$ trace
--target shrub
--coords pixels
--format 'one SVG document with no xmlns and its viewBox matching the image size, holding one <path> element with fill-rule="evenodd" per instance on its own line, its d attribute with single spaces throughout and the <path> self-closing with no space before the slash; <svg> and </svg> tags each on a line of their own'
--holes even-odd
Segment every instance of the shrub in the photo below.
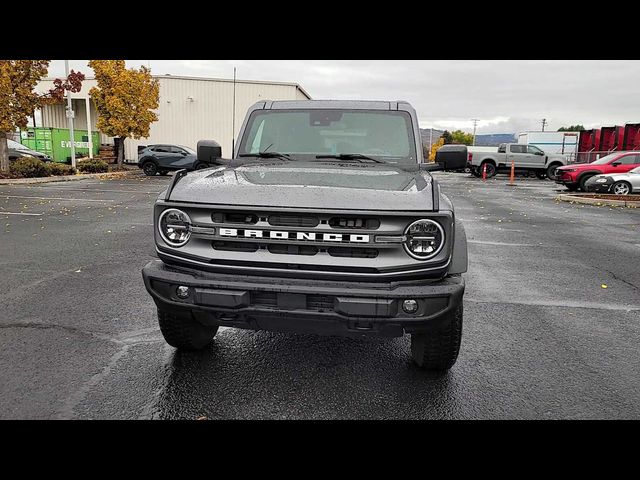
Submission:
<svg viewBox="0 0 640 480">
<path fill-rule="evenodd" d="M 94 159 L 92 160 L 87 160 L 77 163 L 78 169 L 80 172 L 87 173 L 100 173 L 108 171 L 108 163 L 101 160 Z"/>
<path fill-rule="evenodd" d="M 57 176 L 66 175 L 72 175 L 76 173 L 76 170 L 72 166 L 61 163 L 50 162 L 46 164 L 47 170 L 49 175 Z"/>
<path fill-rule="evenodd" d="M 45 177 L 49 175 L 47 164 L 41 160 L 34 157 L 22 157 L 10 164 L 10 172 L 15 175 L 26 178 L 35 177 Z"/>
</svg>

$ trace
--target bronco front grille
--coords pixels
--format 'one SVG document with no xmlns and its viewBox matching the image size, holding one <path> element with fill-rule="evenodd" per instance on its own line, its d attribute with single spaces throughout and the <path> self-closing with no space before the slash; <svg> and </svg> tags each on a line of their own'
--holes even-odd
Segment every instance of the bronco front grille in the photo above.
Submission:
<svg viewBox="0 0 640 480">
<path fill-rule="evenodd" d="M 306 295 L 305 310 L 321 312 L 334 310 L 334 296 L 326 295 Z M 278 302 L 277 293 L 273 292 L 261 292 L 257 291 L 251 293 L 251 303 L 255 306 L 265 308 L 278 308 Z"/>
</svg>

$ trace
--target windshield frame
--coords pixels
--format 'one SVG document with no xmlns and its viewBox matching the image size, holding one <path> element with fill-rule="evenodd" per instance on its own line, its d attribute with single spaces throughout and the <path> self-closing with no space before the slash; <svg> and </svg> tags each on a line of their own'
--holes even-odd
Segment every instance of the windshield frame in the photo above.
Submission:
<svg viewBox="0 0 640 480">
<path fill-rule="evenodd" d="M 266 115 L 284 113 L 312 113 L 320 111 L 338 111 L 344 113 L 363 113 L 400 116 L 404 119 L 407 129 L 408 153 L 406 157 L 398 156 L 389 156 L 360 152 L 354 152 L 360 154 L 377 159 L 386 164 L 414 165 L 419 163 L 420 159 L 419 157 L 420 153 L 417 149 L 413 118 L 410 112 L 405 110 L 388 110 L 357 108 L 342 108 L 328 107 L 323 109 L 309 108 L 296 108 L 265 110 L 266 109 L 259 109 L 251 111 L 248 116 L 242 130 L 242 137 L 238 143 L 236 152 L 234 152 L 236 157 L 242 154 L 244 158 L 251 157 L 252 152 L 248 151 L 247 146 L 252 128 L 254 123 L 259 116 Z M 285 153 L 290 156 L 291 160 L 310 161 L 318 162 L 325 161 L 345 161 L 339 159 L 325 158 L 317 159 L 316 155 L 328 155 L 332 152 L 322 152 L 303 153 L 287 152 L 278 152 Z M 351 152 L 335 152 L 338 153 L 353 153 Z M 255 158 L 259 159 L 257 153 Z"/>
</svg>

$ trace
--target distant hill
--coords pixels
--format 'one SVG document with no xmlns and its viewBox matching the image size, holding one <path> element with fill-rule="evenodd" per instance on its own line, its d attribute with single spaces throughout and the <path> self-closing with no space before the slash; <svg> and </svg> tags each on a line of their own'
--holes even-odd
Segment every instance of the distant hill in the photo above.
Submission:
<svg viewBox="0 0 640 480">
<path fill-rule="evenodd" d="M 475 142 L 477 146 L 497 146 L 502 143 L 516 143 L 517 141 L 515 134 L 487 134 L 483 135 L 476 135 L 476 142 Z"/>
<path fill-rule="evenodd" d="M 515 134 L 487 134 L 483 135 L 476 135 L 476 146 L 497 146 L 502 143 L 516 143 L 517 141 Z M 430 145 L 430 135 L 434 144 L 445 131 L 434 129 L 431 135 L 431 129 L 426 128 L 426 129 L 421 128 L 420 131 L 423 145 Z"/>
</svg>

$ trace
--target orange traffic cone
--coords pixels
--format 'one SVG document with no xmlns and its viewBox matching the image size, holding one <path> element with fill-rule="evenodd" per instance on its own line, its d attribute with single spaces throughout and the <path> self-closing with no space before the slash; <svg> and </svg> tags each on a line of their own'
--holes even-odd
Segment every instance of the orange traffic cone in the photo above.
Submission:
<svg viewBox="0 0 640 480">
<path fill-rule="evenodd" d="M 508 184 L 508 185 L 515 186 L 515 164 L 513 159 L 511 163 L 510 180 Z"/>
</svg>

